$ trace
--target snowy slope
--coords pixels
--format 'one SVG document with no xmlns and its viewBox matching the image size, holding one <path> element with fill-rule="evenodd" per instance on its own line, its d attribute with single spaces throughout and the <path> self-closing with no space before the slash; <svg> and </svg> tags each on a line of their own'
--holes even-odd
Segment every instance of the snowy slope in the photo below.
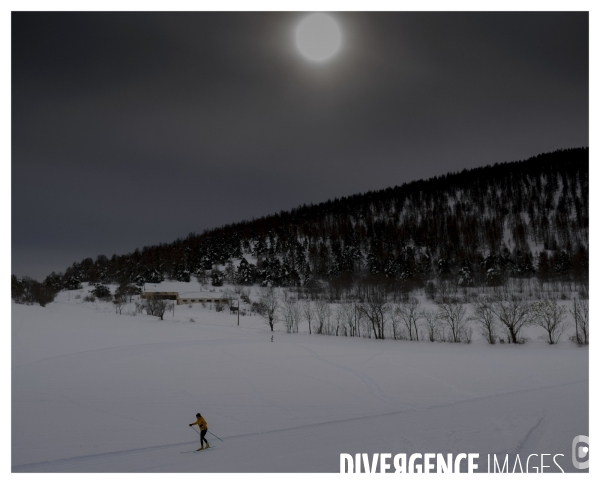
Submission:
<svg viewBox="0 0 600 484">
<path fill-rule="evenodd" d="M 564 341 L 553 348 L 538 340 L 522 346 L 504 345 L 490 346 L 479 340 L 470 345 L 399 341 L 381 341 L 275 332 L 273 343 L 267 325 L 255 316 L 238 317 L 196 306 L 179 306 L 162 321 L 147 315 L 116 314 L 109 303 L 85 303 L 66 292 L 47 307 L 12 305 L 12 472 L 339 472 L 339 453 L 471 452 L 504 454 L 561 453 L 564 470 L 571 471 L 571 441 L 578 434 L 588 435 L 588 351 Z M 181 453 L 197 448 L 198 436 L 188 425 L 199 410 L 206 417 L 210 430 L 226 442 L 207 436 L 216 449 L 203 453 Z"/>
</svg>

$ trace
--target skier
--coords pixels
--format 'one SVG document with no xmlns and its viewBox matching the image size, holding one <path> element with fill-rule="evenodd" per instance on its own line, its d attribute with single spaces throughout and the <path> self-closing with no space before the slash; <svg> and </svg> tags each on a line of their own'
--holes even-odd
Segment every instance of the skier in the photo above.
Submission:
<svg viewBox="0 0 600 484">
<path fill-rule="evenodd" d="M 203 443 L 206 442 L 206 448 L 211 447 L 205 437 L 207 430 L 207 424 L 206 420 L 202 417 L 200 413 L 195 414 L 197 418 L 196 422 L 189 424 L 190 428 L 194 425 L 198 425 L 200 432 L 200 448 L 197 450 L 200 451 L 204 449 Z"/>
</svg>

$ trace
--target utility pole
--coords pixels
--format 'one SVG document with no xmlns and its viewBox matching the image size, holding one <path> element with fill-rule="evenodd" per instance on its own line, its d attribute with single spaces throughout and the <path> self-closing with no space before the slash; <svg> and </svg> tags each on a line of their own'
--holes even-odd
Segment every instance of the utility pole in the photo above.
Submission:
<svg viewBox="0 0 600 484">
<path fill-rule="evenodd" d="M 239 315 L 240 311 L 240 306 L 239 302 L 240 302 L 238 298 L 237 303 L 238 301 L 237 308 L 237 321 L 239 327 L 240 324 L 239 319 L 240 313 Z"/>
</svg>

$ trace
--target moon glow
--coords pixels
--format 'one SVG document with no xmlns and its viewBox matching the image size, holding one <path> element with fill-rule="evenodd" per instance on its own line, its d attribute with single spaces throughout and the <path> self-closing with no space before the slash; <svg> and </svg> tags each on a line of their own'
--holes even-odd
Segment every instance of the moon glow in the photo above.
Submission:
<svg viewBox="0 0 600 484">
<path fill-rule="evenodd" d="M 308 59 L 315 62 L 322 62 L 326 61 L 332 57 L 339 51 L 342 41 L 342 37 L 340 29 L 338 25 L 334 19 L 328 15 L 323 13 L 315 13 L 307 16 L 300 21 L 296 30 L 296 42 L 300 53 Z"/>
</svg>

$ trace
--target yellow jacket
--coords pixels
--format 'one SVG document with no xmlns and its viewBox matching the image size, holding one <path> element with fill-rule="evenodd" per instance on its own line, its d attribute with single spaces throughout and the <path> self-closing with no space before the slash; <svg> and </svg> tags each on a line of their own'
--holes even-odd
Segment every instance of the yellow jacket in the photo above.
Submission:
<svg viewBox="0 0 600 484">
<path fill-rule="evenodd" d="M 207 424 L 204 418 L 202 417 L 198 417 L 196 422 L 195 422 L 190 425 L 198 425 L 201 431 L 202 430 L 207 430 Z"/>
</svg>

